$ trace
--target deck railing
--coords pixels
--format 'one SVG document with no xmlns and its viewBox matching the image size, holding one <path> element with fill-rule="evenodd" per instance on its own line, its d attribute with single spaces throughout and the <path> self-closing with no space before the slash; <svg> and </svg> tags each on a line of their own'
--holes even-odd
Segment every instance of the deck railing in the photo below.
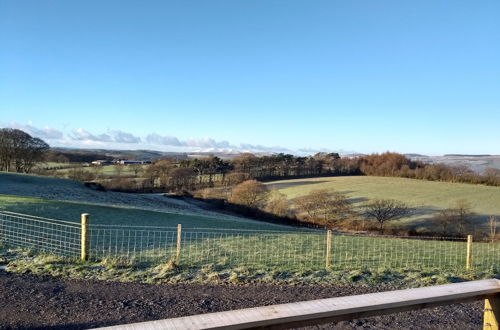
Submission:
<svg viewBox="0 0 500 330">
<path fill-rule="evenodd" d="M 284 329 L 301 327 L 381 315 L 478 300 L 485 300 L 483 330 L 498 330 L 500 319 L 500 280 L 492 279 L 435 286 L 351 296 L 316 300 L 276 305 L 205 314 L 140 323 L 114 326 L 100 329 L 118 330 L 187 329 Z"/>
</svg>

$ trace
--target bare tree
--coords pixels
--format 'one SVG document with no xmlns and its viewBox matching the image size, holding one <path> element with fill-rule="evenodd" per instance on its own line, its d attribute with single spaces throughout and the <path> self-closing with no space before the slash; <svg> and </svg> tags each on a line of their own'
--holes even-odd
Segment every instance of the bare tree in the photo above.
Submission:
<svg viewBox="0 0 500 330">
<path fill-rule="evenodd" d="M 94 179 L 96 180 L 99 179 L 100 175 L 102 171 L 102 166 L 100 165 L 92 165 L 92 171 L 94 175 Z"/>
<path fill-rule="evenodd" d="M 169 185 L 178 193 L 192 189 L 195 183 L 196 179 L 196 174 L 194 170 L 190 168 L 173 168 L 169 173 Z"/>
<path fill-rule="evenodd" d="M 439 228 L 440 233 L 442 236 L 446 236 L 449 234 L 450 230 L 454 223 L 454 219 L 453 212 L 449 209 L 443 209 L 445 210 L 441 210 L 434 216 L 433 221 L 435 225 Z"/>
<path fill-rule="evenodd" d="M 300 211 L 304 212 L 311 221 L 317 221 L 326 226 L 331 226 L 341 220 L 344 220 L 352 216 L 354 213 L 352 205 L 344 194 L 338 192 L 321 189 L 322 190 L 313 190 L 308 194 L 300 197 L 295 200 L 295 203 Z"/>
<path fill-rule="evenodd" d="M 267 205 L 266 206 L 266 211 L 272 214 L 282 217 L 289 215 L 290 211 L 290 204 L 285 194 L 282 193 L 275 189 L 270 192 Z"/>
<path fill-rule="evenodd" d="M 388 199 L 376 199 L 366 204 L 364 214 L 367 219 L 373 219 L 379 222 L 379 228 L 382 232 L 383 227 L 386 222 L 402 218 L 408 216 L 412 213 L 412 209 L 405 203 L 400 201 Z"/>
<path fill-rule="evenodd" d="M 265 204 L 268 198 L 268 194 L 269 192 L 266 186 L 260 182 L 256 180 L 248 180 L 241 183 L 233 188 L 232 195 L 229 201 L 232 203 L 254 208 L 261 207 Z"/>
<path fill-rule="evenodd" d="M 465 230 L 470 221 L 471 217 L 473 216 L 472 207 L 468 201 L 464 199 L 457 200 L 452 206 L 451 211 L 455 217 L 456 224 L 458 228 L 458 232 L 461 236 L 465 234 Z"/>
<path fill-rule="evenodd" d="M 133 171 L 136 178 L 138 177 L 139 173 L 143 171 L 142 165 L 140 164 L 133 164 L 129 165 L 132 170 Z"/>
<path fill-rule="evenodd" d="M 120 164 L 115 164 L 114 166 L 114 170 L 115 174 L 119 177 L 121 177 L 122 174 L 124 170 L 124 165 Z"/>
<path fill-rule="evenodd" d="M 442 235 L 445 236 L 453 231 L 463 236 L 473 214 L 471 204 L 467 201 L 462 199 L 455 202 L 449 207 L 440 211 L 434 218 L 434 222 L 440 229 Z"/>
</svg>

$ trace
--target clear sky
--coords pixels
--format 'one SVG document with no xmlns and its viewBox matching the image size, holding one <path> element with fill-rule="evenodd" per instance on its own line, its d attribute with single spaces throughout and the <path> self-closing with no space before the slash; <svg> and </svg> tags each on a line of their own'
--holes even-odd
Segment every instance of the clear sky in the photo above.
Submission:
<svg viewBox="0 0 500 330">
<path fill-rule="evenodd" d="M 314 151 L 320 150 L 368 152 L 398 151 L 430 154 L 459 153 L 477 153 L 500 154 L 500 1 L 422 0 L 417 1 L 335 0 L 320 1 L 268 0 L 236 1 L 198 0 L 160 1 L 90 0 L 80 1 L 0 0 L 0 127 L 20 127 L 56 146 L 73 146 L 171 150 L 220 149 Z"/>
</svg>

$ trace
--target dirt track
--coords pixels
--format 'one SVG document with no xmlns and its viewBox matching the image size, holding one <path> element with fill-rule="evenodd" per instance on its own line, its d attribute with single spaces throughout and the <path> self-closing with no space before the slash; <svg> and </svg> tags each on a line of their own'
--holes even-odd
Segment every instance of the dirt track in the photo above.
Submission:
<svg viewBox="0 0 500 330">
<path fill-rule="evenodd" d="M 0 270 L 0 329 L 82 329 L 220 311 L 304 300 L 375 292 L 376 288 L 299 286 L 248 285 L 242 286 L 214 285 L 182 285 L 164 284 L 156 285 L 77 280 L 14 274 Z M 482 320 L 482 303 L 462 304 L 372 318 L 342 322 L 335 325 L 336 329 L 448 329 L 454 328 L 467 329 L 480 329 Z M 334 328 L 331 324 L 321 328 Z"/>
</svg>

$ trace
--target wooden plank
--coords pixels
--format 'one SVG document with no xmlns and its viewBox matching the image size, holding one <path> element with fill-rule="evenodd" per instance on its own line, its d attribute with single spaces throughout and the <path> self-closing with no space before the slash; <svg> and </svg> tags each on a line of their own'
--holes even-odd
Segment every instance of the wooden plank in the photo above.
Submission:
<svg viewBox="0 0 500 330">
<path fill-rule="evenodd" d="M 485 300 L 485 306 L 484 315 L 483 330 L 498 330 L 500 323 L 500 295 L 496 294 L 498 295 L 490 297 Z"/>
<path fill-rule="evenodd" d="M 281 329 L 333 322 L 371 316 L 418 309 L 456 303 L 483 299 L 500 294 L 500 280 L 492 279 L 436 286 L 343 297 L 316 300 L 222 312 L 197 315 L 163 320 L 110 327 L 102 329 L 121 329 L 125 330 L 142 329 L 250 329 L 254 328 Z"/>
</svg>

